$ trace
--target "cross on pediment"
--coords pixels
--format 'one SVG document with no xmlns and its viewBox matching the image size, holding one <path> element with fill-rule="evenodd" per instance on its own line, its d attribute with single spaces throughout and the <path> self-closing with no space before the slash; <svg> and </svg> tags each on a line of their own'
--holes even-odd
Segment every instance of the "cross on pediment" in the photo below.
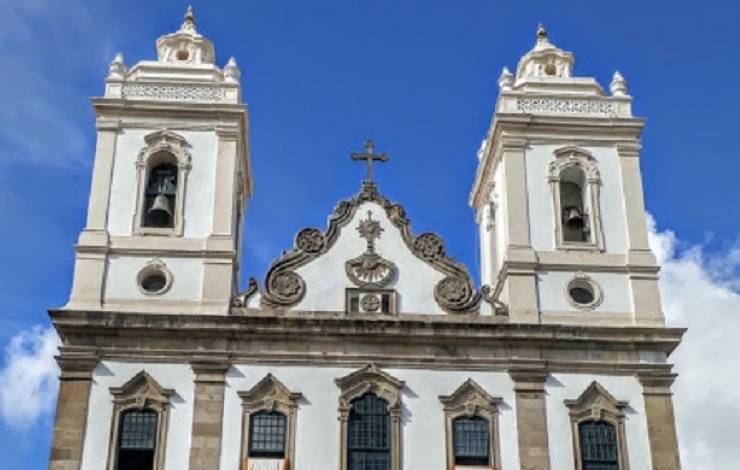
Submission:
<svg viewBox="0 0 740 470">
<path fill-rule="evenodd" d="M 373 183 L 373 161 L 381 162 L 385 162 L 389 160 L 389 156 L 385 153 L 375 153 L 374 148 L 374 142 L 369 138 L 365 143 L 365 152 L 355 152 L 351 154 L 351 159 L 355 161 L 366 160 L 367 170 L 365 182 L 369 183 Z"/>
</svg>

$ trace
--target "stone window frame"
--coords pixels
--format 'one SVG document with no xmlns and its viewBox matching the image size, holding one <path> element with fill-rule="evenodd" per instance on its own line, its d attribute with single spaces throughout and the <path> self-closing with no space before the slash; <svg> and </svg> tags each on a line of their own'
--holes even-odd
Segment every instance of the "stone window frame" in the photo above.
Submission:
<svg viewBox="0 0 740 470">
<path fill-rule="evenodd" d="M 568 146 L 557 149 L 553 152 L 554 159 L 549 163 L 548 179 L 551 191 L 556 248 L 563 250 L 574 250 L 605 251 L 605 246 L 600 205 L 602 180 L 596 160 L 589 151 L 575 146 Z M 560 187 L 562 171 L 572 167 L 578 168 L 584 173 L 585 181 L 585 203 L 584 212 L 588 216 L 589 240 L 584 242 L 570 241 L 565 241 L 562 224 L 562 213 Z"/>
<path fill-rule="evenodd" d="M 616 400 L 598 381 L 593 381 L 577 399 L 563 401 L 569 410 L 575 466 L 575 470 L 583 470 L 580 443 L 580 432 L 579 427 L 581 423 L 587 421 L 606 422 L 614 426 L 617 441 L 619 470 L 629 470 L 629 461 L 626 437 L 624 408 L 628 407 L 628 402 Z"/>
<path fill-rule="evenodd" d="M 581 271 L 579 271 L 571 278 L 566 282 L 563 288 L 563 293 L 566 299 L 571 306 L 579 310 L 595 310 L 601 305 L 604 299 L 604 290 L 598 282 L 589 275 Z M 588 303 L 579 303 L 570 295 L 570 290 L 575 284 L 586 284 L 591 288 L 594 299 Z"/>
<path fill-rule="evenodd" d="M 171 398 L 176 392 L 172 389 L 164 388 L 143 369 L 121 387 L 111 387 L 109 391 L 113 397 L 113 417 L 111 426 L 107 470 L 115 470 L 117 466 L 117 461 L 120 421 L 124 412 L 132 410 L 150 410 L 157 413 L 157 437 L 155 449 L 153 470 L 163 470 L 165 466 L 165 459 L 169 421 L 169 414 Z"/>
<path fill-rule="evenodd" d="M 135 212 L 133 218 L 133 233 L 139 235 L 152 235 L 175 236 L 179 237 L 183 235 L 184 221 L 184 200 L 186 191 L 187 177 L 191 168 L 191 155 L 187 149 L 189 145 L 184 137 L 167 129 L 163 129 L 144 136 L 145 146 L 140 150 L 136 163 L 136 170 L 137 174 Z M 178 169 L 177 190 L 173 212 L 174 223 L 172 227 L 150 227 L 144 225 L 145 207 L 146 198 L 145 194 L 151 170 L 157 165 L 164 162 L 162 154 L 172 155 Z"/>
<path fill-rule="evenodd" d="M 464 469 L 468 467 L 480 468 L 480 465 L 456 465 L 455 461 L 453 437 L 454 433 L 453 426 L 454 420 L 461 417 L 482 417 L 489 423 L 489 443 L 490 467 L 494 470 L 501 470 L 500 447 L 499 405 L 504 401 L 499 397 L 492 397 L 477 383 L 473 379 L 469 378 L 450 395 L 442 395 L 438 397 L 442 404 L 445 416 L 446 470 Z"/>
<path fill-rule="evenodd" d="M 240 468 L 248 468 L 244 464 L 249 458 L 249 444 L 250 420 L 252 415 L 260 411 L 278 412 L 286 416 L 285 459 L 284 470 L 291 468 L 295 461 L 297 416 L 298 403 L 304 396 L 299 392 L 292 392 L 271 373 L 269 373 L 248 391 L 236 392 L 242 402 L 242 429 L 240 449 Z"/>
<path fill-rule="evenodd" d="M 353 372 L 346 376 L 334 380 L 340 391 L 338 408 L 340 428 L 340 461 L 339 470 L 348 470 L 348 424 L 352 401 L 363 396 L 367 393 L 371 393 L 387 401 L 390 420 L 391 465 L 389 470 L 401 470 L 401 433 L 402 391 L 406 383 L 394 377 L 378 368 L 375 364 L 371 363 L 360 369 Z"/>
</svg>

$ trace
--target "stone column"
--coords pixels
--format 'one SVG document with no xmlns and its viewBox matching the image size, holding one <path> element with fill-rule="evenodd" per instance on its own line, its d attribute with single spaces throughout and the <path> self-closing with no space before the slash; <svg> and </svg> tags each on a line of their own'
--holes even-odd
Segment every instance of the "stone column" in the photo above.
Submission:
<svg viewBox="0 0 740 470">
<path fill-rule="evenodd" d="M 218 470 L 220 462 L 223 422 L 225 375 L 230 366 L 227 359 L 192 362 L 191 366 L 195 374 L 194 405 L 189 470 Z"/>
<path fill-rule="evenodd" d="M 539 323 L 539 310 L 537 302 L 536 280 L 535 269 L 537 260 L 531 244 L 525 157 L 525 141 L 520 139 L 508 139 L 503 142 L 501 163 L 504 174 L 504 212 L 507 242 L 503 266 L 505 270 L 504 298 L 509 307 L 509 318 L 511 323 Z"/>
<path fill-rule="evenodd" d="M 92 356 L 76 356 L 63 354 L 57 358 L 61 373 L 48 470 L 78 470 L 81 466 L 88 411 L 89 399 L 92 381 L 92 373 L 97 363 L 97 359 Z"/>
<path fill-rule="evenodd" d="M 515 383 L 517 428 L 519 457 L 521 470 L 549 470 L 550 466 L 549 458 L 548 439 L 544 383 L 548 375 L 544 368 L 536 367 L 516 367 L 509 369 L 509 374 Z"/>
<path fill-rule="evenodd" d="M 670 387 L 677 375 L 672 373 L 644 373 L 637 376 L 642 385 L 652 462 L 652 470 L 680 470 L 681 468 L 672 397 Z"/>
</svg>

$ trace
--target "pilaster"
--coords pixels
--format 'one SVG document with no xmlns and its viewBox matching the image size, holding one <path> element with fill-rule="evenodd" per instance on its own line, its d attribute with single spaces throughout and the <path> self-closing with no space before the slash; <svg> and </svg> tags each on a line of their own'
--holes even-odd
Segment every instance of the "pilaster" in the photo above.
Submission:
<svg viewBox="0 0 740 470">
<path fill-rule="evenodd" d="M 92 373 L 98 361 L 93 355 L 68 355 L 63 353 L 56 358 L 61 371 L 58 397 L 48 470 L 77 470 L 81 467 L 89 403 L 89 398 L 92 382 Z"/>
<path fill-rule="evenodd" d="M 511 368 L 508 372 L 515 384 L 517 428 L 520 470 L 550 470 L 544 383 L 549 375 L 543 366 L 533 365 L 531 366 L 519 366 Z"/>
<path fill-rule="evenodd" d="M 227 359 L 218 360 L 210 359 L 190 363 L 195 375 L 194 405 L 189 470 L 217 470 L 219 466 L 221 451 L 223 420 L 225 380 L 225 375 L 230 366 Z"/>
<path fill-rule="evenodd" d="M 681 470 L 680 458 L 672 397 L 671 386 L 677 375 L 672 373 L 646 373 L 636 375 L 642 385 L 652 464 L 652 470 Z"/>
</svg>

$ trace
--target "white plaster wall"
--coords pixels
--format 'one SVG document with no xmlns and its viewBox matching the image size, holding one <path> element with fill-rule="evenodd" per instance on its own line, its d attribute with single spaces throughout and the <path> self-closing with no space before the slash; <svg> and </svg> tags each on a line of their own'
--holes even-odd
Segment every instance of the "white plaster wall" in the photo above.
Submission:
<svg viewBox="0 0 740 470">
<path fill-rule="evenodd" d="M 630 470 L 651 470 L 651 463 L 647 425 L 644 412 L 644 405 L 641 386 L 634 377 L 607 376 L 597 376 L 581 374 L 554 374 L 546 381 L 546 404 L 551 470 L 572 470 L 574 466 L 574 458 L 569 411 L 563 401 L 567 399 L 577 399 L 594 380 L 598 381 L 608 392 L 618 400 L 627 401 L 625 427 Z"/>
<path fill-rule="evenodd" d="M 566 285 L 574 278 L 574 273 L 570 272 L 555 271 L 549 272 L 539 270 L 537 274 L 538 298 L 541 311 L 580 311 L 568 303 L 565 294 Z M 630 284 L 628 275 L 619 273 L 587 273 L 601 287 L 603 298 L 602 302 L 594 311 L 613 312 L 632 312 Z"/>
<path fill-rule="evenodd" d="M 296 451 L 295 470 L 321 470 L 338 468 L 339 446 L 338 400 L 340 391 L 333 380 L 357 370 L 349 368 L 239 365 L 232 368 L 228 374 L 225 396 L 225 409 L 221 463 L 221 470 L 238 469 L 241 446 L 242 407 L 237 392 L 249 390 L 270 371 L 274 375 L 293 392 L 301 392 L 305 399 L 300 402 L 297 417 Z M 500 409 L 500 437 L 502 469 L 518 469 L 518 459 L 513 384 L 505 372 L 436 371 L 413 369 L 383 369 L 406 384 L 402 399 L 402 443 L 403 469 L 445 470 L 445 447 L 444 414 L 438 396 L 452 394 L 467 378 L 472 378 L 491 395 L 503 399 Z"/>
<path fill-rule="evenodd" d="M 507 240 L 506 236 L 507 230 L 507 221 L 505 215 L 506 206 L 505 195 L 505 182 L 503 168 L 504 162 L 501 162 L 495 173 L 494 178 L 495 192 L 494 199 L 496 203 L 495 224 L 495 259 L 494 257 L 495 266 L 493 271 L 495 276 L 497 276 L 503 262 L 504 255 L 505 257 Z"/>
<path fill-rule="evenodd" d="M 533 248 L 538 251 L 551 251 L 555 249 L 555 239 L 552 195 L 548 178 L 548 165 L 554 159 L 553 152 L 564 145 L 535 145 L 527 147 L 525 155 L 531 238 Z M 600 205 L 606 252 L 623 254 L 627 253 L 626 217 L 624 211 L 623 195 L 619 157 L 615 148 L 605 147 L 584 147 L 596 159 L 602 181 L 600 200 Z"/>
<path fill-rule="evenodd" d="M 104 300 L 120 299 L 137 300 L 146 300 L 150 301 L 154 298 L 163 300 L 184 301 L 197 301 L 201 299 L 202 292 L 203 260 L 196 258 L 172 258 L 164 257 L 160 258 L 172 274 L 172 285 L 168 291 L 155 297 L 144 295 L 138 288 L 137 280 L 138 272 L 153 258 L 138 256 L 125 256 L 109 255 L 104 290 Z"/>
<path fill-rule="evenodd" d="M 182 135 L 190 146 L 188 150 L 192 157 L 192 167 L 188 175 L 185 195 L 183 237 L 188 238 L 206 238 L 211 232 L 212 227 L 217 144 L 216 135 L 212 132 L 183 131 L 172 129 L 176 133 Z M 137 173 L 136 162 L 140 151 L 145 145 L 144 136 L 161 129 L 132 129 L 122 131 L 117 138 L 110 199 L 108 211 L 108 232 L 114 236 L 131 236 L 135 209 L 137 185 Z"/>
<path fill-rule="evenodd" d="M 433 298 L 434 286 L 445 276 L 415 256 L 405 244 L 400 232 L 388 219 L 383 208 L 376 203 L 368 202 L 358 207 L 354 217 L 342 230 L 335 244 L 328 252 L 304 266 L 296 270 L 305 280 L 307 288 L 305 298 L 294 308 L 308 310 L 345 311 L 345 288 L 356 287 L 345 274 L 345 262 L 365 253 L 367 241 L 361 238 L 357 230 L 360 220 L 368 219 L 368 211 L 372 211 L 372 219 L 379 221 L 384 230 L 380 238 L 375 240 L 375 247 L 378 254 L 394 263 L 398 269 L 398 274 L 395 280 L 386 287 L 396 289 L 398 296 L 398 308 L 400 313 L 437 314 L 445 314 Z"/>
<path fill-rule="evenodd" d="M 189 365 L 169 364 L 135 364 L 104 361 L 95 368 L 93 375 L 93 383 L 91 391 L 81 470 L 101 470 L 106 469 L 113 416 L 112 396 L 109 387 L 120 387 L 142 370 L 146 370 L 162 387 L 174 389 L 176 393 L 172 398 L 169 419 L 169 428 L 167 437 L 165 470 L 182 470 L 188 467 L 191 432 L 194 388 L 192 371 Z"/>
</svg>

